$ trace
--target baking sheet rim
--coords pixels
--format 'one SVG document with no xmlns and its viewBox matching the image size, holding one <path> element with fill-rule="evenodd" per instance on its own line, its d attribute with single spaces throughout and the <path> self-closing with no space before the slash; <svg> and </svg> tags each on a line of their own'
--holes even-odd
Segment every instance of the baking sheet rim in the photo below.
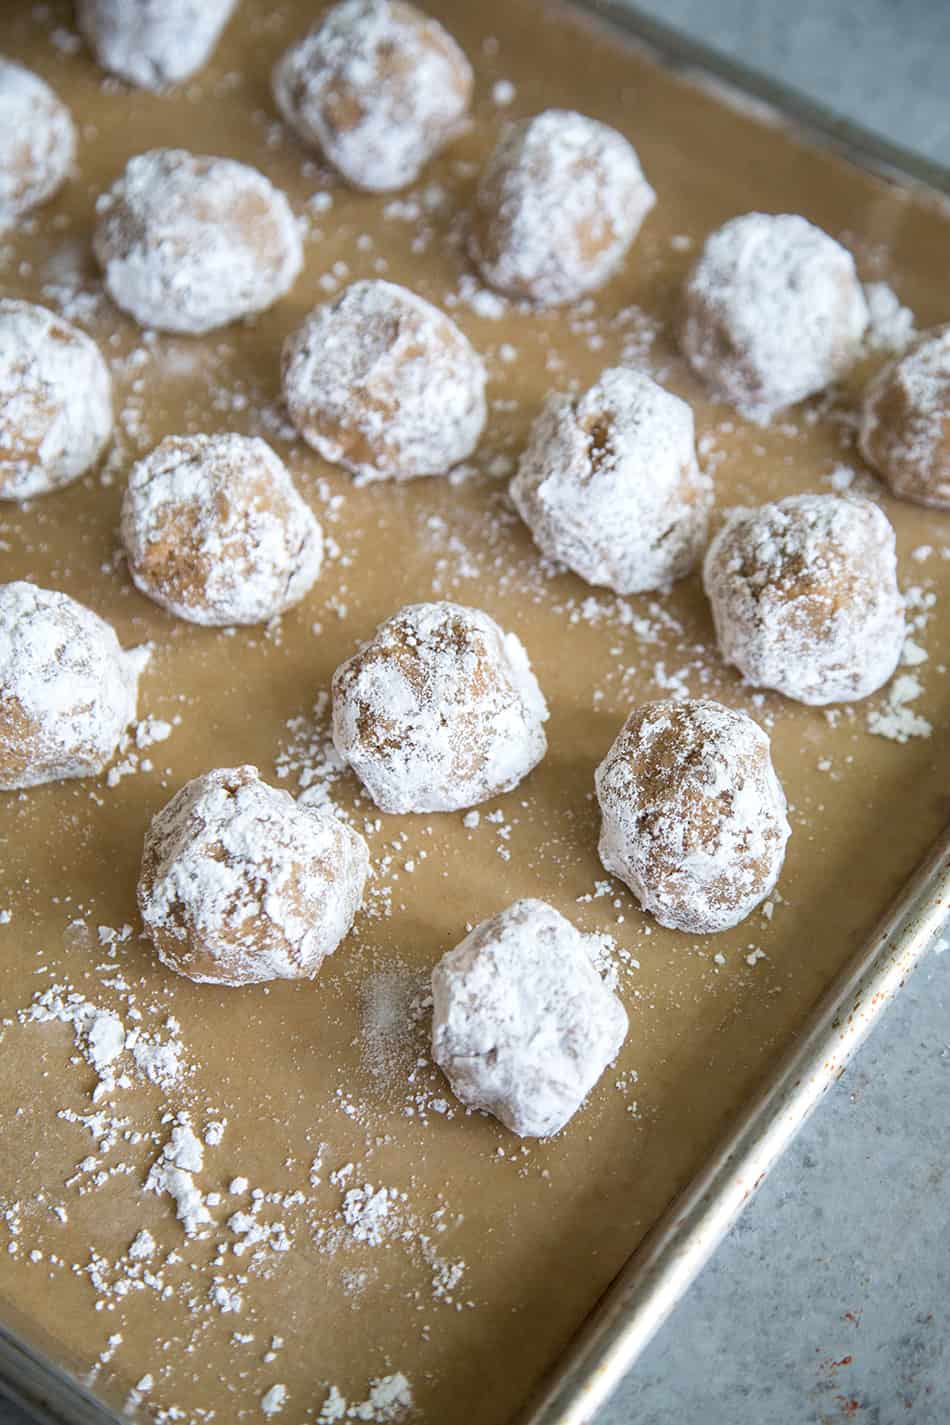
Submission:
<svg viewBox="0 0 950 1425">
<path fill-rule="evenodd" d="M 517 1425 L 585 1425 L 608 1397 L 685 1293 L 770 1171 L 929 949 L 950 907 L 950 830 L 948 826 L 906 884 L 867 942 L 859 949 L 821 999 L 756 1094 L 685 1189 L 669 1204 L 516 1418 Z M 648 50 L 653 60 L 695 82 L 714 81 L 725 103 L 731 89 L 738 103 L 752 99 L 806 141 L 835 151 L 858 166 L 944 206 L 950 193 L 950 170 L 874 135 L 760 73 L 739 64 L 617 0 L 566 0 L 566 5 L 613 25 Z M 121 1425 L 122 1416 L 0 1320 L 0 1392 L 41 1421 L 64 1425 Z"/>
</svg>

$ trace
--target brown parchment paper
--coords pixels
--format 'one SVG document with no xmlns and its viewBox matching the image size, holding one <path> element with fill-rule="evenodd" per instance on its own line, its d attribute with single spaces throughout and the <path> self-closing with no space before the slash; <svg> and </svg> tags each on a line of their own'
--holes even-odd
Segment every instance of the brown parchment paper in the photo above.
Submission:
<svg viewBox="0 0 950 1425">
<path fill-rule="evenodd" d="M 675 354 L 669 332 L 683 274 L 707 230 L 748 208 L 801 212 L 854 247 L 865 278 L 889 281 L 923 326 L 946 318 L 950 217 L 673 77 L 613 34 L 541 0 L 429 0 L 478 69 L 474 124 L 396 205 L 340 188 L 277 124 L 267 84 L 272 61 L 312 18 L 312 4 L 243 2 L 205 73 L 164 98 L 132 92 L 104 78 L 71 36 L 69 6 L 3 6 L 0 48 L 44 74 L 73 108 L 80 130 L 77 177 L 2 249 L 2 291 L 62 306 L 101 342 L 116 370 L 119 447 L 110 464 L 63 492 L 0 513 L 0 573 L 66 590 L 114 622 L 124 643 L 154 642 L 139 713 L 180 722 L 132 776 L 38 789 L 0 801 L 0 885 L 3 1029 L 0 1076 L 0 1309 L 115 1404 L 148 1372 L 156 1382 L 145 1404 L 195 1420 L 260 1418 L 260 1397 L 278 1381 L 287 1388 L 281 1421 L 312 1419 L 332 1381 L 351 1403 L 365 1400 L 370 1379 L 400 1371 L 410 1380 L 419 1418 L 445 1425 L 498 1425 L 515 1409 L 866 932 L 947 817 L 948 516 L 890 501 L 865 473 L 853 445 L 854 399 L 873 357 L 843 391 L 761 431 L 709 403 Z M 235 991 L 193 986 L 160 970 L 138 933 L 133 886 L 147 821 L 184 780 L 211 766 L 255 761 L 269 779 L 343 657 L 400 603 L 439 595 L 481 606 L 524 639 L 551 707 L 547 760 L 472 830 L 458 816 L 383 818 L 369 840 L 379 874 L 369 909 L 315 983 Z M 698 578 L 626 603 L 544 569 L 505 500 L 505 475 L 547 388 L 587 380 L 619 358 L 640 361 L 694 403 L 704 462 L 715 473 L 718 507 L 820 488 L 841 465 L 884 504 L 897 529 L 903 582 L 928 621 L 913 637 L 928 652 L 914 706 L 934 733 L 902 744 L 868 734 L 866 716 L 887 694 L 833 716 L 747 691 L 718 661 Z M 522 1145 L 491 1120 L 430 1107 L 447 1089 L 425 1059 L 425 1018 L 381 1065 L 367 1037 L 367 1004 L 380 985 L 412 983 L 475 922 L 521 895 L 543 895 L 585 929 L 610 932 L 627 955 L 619 980 L 632 1028 L 618 1061 L 557 1141 Z M 794 829 L 774 911 L 706 941 L 653 926 L 617 882 L 600 895 L 592 775 L 631 705 L 673 686 L 749 709 L 769 727 Z M 492 419 L 468 478 L 359 489 L 288 435 L 279 404 L 278 353 L 283 336 L 339 281 L 376 274 L 384 272 L 451 310 L 489 360 Z M 115 549 L 118 508 L 128 463 L 167 431 L 260 431 L 275 443 L 340 548 L 310 596 L 274 630 L 207 631 L 171 620 L 133 591 Z M 89 246 L 95 199 L 131 154 L 163 144 L 234 156 L 262 167 L 308 221 L 306 268 L 291 295 L 259 320 L 197 340 L 143 336 L 100 292 Z M 659 200 L 622 272 L 588 304 L 565 313 L 484 312 L 458 241 L 476 170 L 505 119 L 554 105 L 575 107 L 617 126 L 634 141 Z M 95 1146 L 87 1128 L 58 1114 L 91 1113 L 92 1076 L 63 1025 L 19 1025 L 16 1014 L 51 983 L 70 984 L 98 1004 L 121 1003 L 105 957 L 146 1005 L 177 1017 L 193 1071 L 178 1095 L 137 1085 L 100 1108 L 129 1125 L 100 1157 L 103 1185 L 64 1186 Z M 169 1202 L 141 1189 L 169 1128 L 160 1117 L 185 1103 L 199 1132 L 210 1117 L 228 1119 L 221 1146 L 206 1151 L 201 1190 L 223 1194 L 210 1235 L 187 1243 Z M 259 1216 L 285 1222 L 292 1250 L 233 1256 L 228 1183 L 238 1174 L 268 1193 L 302 1195 Z M 345 1188 L 365 1182 L 397 1189 L 409 1239 L 355 1244 L 338 1214 Z M 97 1294 L 84 1265 L 116 1262 L 143 1226 L 154 1233 L 170 1293 Z M 376 813 L 348 776 L 329 789 L 360 827 Z M 207 1298 L 216 1276 L 240 1291 L 242 1310 L 225 1314 Z M 110 961 L 97 927 L 134 927 Z M 465 1268 L 448 1287 L 425 1253 Z M 510 108 L 492 101 L 497 80 L 515 85 Z M 325 1144 L 318 1185 L 308 1175 L 319 1144 Z M 331 191 L 333 207 L 307 206 L 314 192 Z M 348 1162 L 355 1168 L 341 1187 L 328 1175 Z"/>
</svg>

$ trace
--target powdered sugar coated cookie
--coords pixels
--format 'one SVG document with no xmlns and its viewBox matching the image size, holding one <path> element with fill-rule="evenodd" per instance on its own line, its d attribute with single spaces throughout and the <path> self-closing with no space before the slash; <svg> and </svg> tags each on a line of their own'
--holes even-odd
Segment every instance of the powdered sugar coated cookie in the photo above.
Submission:
<svg viewBox="0 0 950 1425">
<path fill-rule="evenodd" d="M 471 67 L 457 44 L 438 22 L 401 0 L 345 0 L 331 8 L 311 31 L 285 54 L 274 71 L 273 90 L 280 113 L 304 142 L 318 149 L 351 185 L 374 193 L 398 189 L 412 182 L 426 162 L 447 142 L 468 110 L 473 82 Z"/>
<path fill-rule="evenodd" d="M 122 733 L 135 716 L 139 676 L 149 657 L 146 649 L 123 651 L 111 626 L 86 607 L 62 593 L 19 581 L 0 586 L 0 790 L 13 790 L 52 781 L 100 774 L 112 758 Z"/>
<path fill-rule="evenodd" d="M 407 605 L 378 628 L 373 638 L 337 669 L 333 679 L 333 737 L 337 750 L 346 759 L 380 808 L 388 812 L 447 811 L 471 806 L 517 785 L 545 754 L 547 707 L 520 640 L 481 611 L 446 602 Z"/>
<path fill-rule="evenodd" d="M 122 508 L 122 537 L 133 581 L 141 591 L 177 616 L 199 624 L 229 625 L 265 622 L 299 602 L 316 580 L 322 561 L 322 533 L 314 515 L 298 493 L 285 466 L 263 440 L 233 434 L 167 437 L 131 470 Z"/>
<path fill-rule="evenodd" d="M 47 84 L 29 69 L 0 56 L 0 231 L 55 194 L 67 177 L 74 158 L 76 142 L 75 130 L 69 111 Z"/>
<path fill-rule="evenodd" d="M 433 970 L 432 1057 L 446 1075 L 456 1096 L 468 1107 L 488 1111 L 518 1136 L 548 1137 L 563 1129 L 623 1045 L 629 1022 L 620 999 L 607 988 L 591 960 L 586 938 L 551 906 L 537 899 L 517 902 L 475 928 L 456 948 L 446 953 Z"/>
<path fill-rule="evenodd" d="M 283 356 L 283 389 L 292 420 L 304 438 L 325 459 L 344 466 L 364 481 L 442 474 L 471 454 L 477 444 L 486 418 L 484 365 L 462 332 L 445 314 L 406 288 L 385 281 L 363 281 L 352 284 L 335 300 L 317 307 L 285 344 Z"/>
<path fill-rule="evenodd" d="M 298 804 L 288 793 L 263 783 L 255 767 L 213 770 L 188 782 L 153 819 L 145 840 L 138 895 L 144 925 L 163 964 L 196 982 L 238 986 L 278 979 L 311 979 L 348 932 L 361 901 L 369 861 L 365 842 L 329 809 Z"/>
<path fill-rule="evenodd" d="M 712 542 L 705 558 L 703 576 L 722 654 L 754 686 L 775 689 L 798 701 L 817 705 L 864 698 L 887 682 L 899 661 L 905 633 L 903 603 L 898 589 L 894 532 L 885 514 L 867 499 L 806 493 L 750 510 L 734 510 Z"/>
<path fill-rule="evenodd" d="M 860 440 L 862 454 L 898 497 L 941 509 L 950 509 L 950 324 L 923 333 L 907 352 L 885 366 L 868 387 L 863 404 Z"/>
<path fill-rule="evenodd" d="M 77 19 L 81 30 L 101 66 L 139 88 L 159 91 L 190 77 L 204 66 L 238 0 L 77 0 Z"/>
<path fill-rule="evenodd" d="M 720 932 L 742 921 L 771 891 L 779 875 L 789 834 L 785 796 L 772 766 L 769 738 L 747 714 L 708 700 L 648 703 L 633 711 L 595 775 L 602 820 L 599 853 L 605 868 L 625 882 L 641 903 L 663 926 L 698 934 Z"/>
<path fill-rule="evenodd" d="M 710 235 L 686 283 L 681 342 L 689 362 L 714 395 L 755 421 L 766 422 L 774 413 L 824 389 L 854 365 L 870 315 L 851 255 L 835 240 L 800 216 L 751 213 L 732 219 Z"/>
<path fill-rule="evenodd" d="M 49 493 L 80 477 L 97 461 L 113 430 L 112 385 L 107 366 L 96 344 L 80 330 L 42 307 L 12 299 L 0 299 L 0 500 L 18 500 Z"/>
<path fill-rule="evenodd" d="M 693 415 L 689 405 L 641 373 L 617 366 L 604 371 L 592 387 L 578 397 L 551 393 L 534 425 L 511 488 L 512 499 L 542 551 L 594 585 L 606 586 L 621 594 L 665 588 L 692 569 L 705 541 L 712 484 L 699 470 L 695 453 Z"/>
<path fill-rule="evenodd" d="M 229 159 L 198 155 L 182 150 L 158 149 L 132 157 L 118 181 L 101 198 L 93 245 L 110 297 L 142 325 L 172 332 L 200 334 L 266 309 L 288 291 L 302 267 L 302 239 L 286 198 L 256 169 Z"/>
<path fill-rule="evenodd" d="M 472 223 L 471 254 L 485 281 L 506 294 L 545 306 L 566 303 L 602 285 L 620 264 L 656 199 L 632 146 L 617 130 L 576 112 L 551 109 L 511 127 L 489 159 L 478 185 Z"/>
</svg>

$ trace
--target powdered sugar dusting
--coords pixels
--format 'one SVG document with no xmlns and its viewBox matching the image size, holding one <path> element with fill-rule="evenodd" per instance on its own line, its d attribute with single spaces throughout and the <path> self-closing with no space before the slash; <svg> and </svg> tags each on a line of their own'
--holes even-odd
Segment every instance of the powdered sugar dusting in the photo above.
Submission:
<svg viewBox="0 0 950 1425">
<path fill-rule="evenodd" d="M 372 1380 L 365 1401 L 348 1403 L 336 1386 L 332 1385 L 317 1417 L 317 1425 L 338 1425 L 339 1421 L 350 1420 L 373 1422 L 380 1425 L 401 1420 L 413 1407 L 413 1396 L 409 1380 L 400 1372 Z"/>
<path fill-rule="evenodd" d="M 903 352 L 913 339 L 915 323 L 912 311 L 901 303 L 899 298 L 888 283 L 879 281 L 864 284 L 864 292 L 869 314 L 869 323 L 865 336 L 866 343 L 871 350 L 893 353 Z"/>
</svg>

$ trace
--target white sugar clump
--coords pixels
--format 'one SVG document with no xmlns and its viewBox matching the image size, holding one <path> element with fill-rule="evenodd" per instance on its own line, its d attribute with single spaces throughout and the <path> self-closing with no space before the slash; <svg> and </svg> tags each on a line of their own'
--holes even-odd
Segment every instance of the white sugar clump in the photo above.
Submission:
<svg viewBox="0 0 950 1425">
<path fill-rule="evenodd" d="M 283 352 L 283 388 L 291 418 L 305 440 L 327 461 L 340 464 L 365 481 L 442 474 L 469 456 L 479 440 L 486 417 L 484 365 L 462 332 L 445 314 L 409 290 L 383 280 L 352 283 L 337 300 L 315 308 L 298 331 L 288 338 Z"/>
<path fill-rule="evenodd" d="M 112 758 L 124 730 L 135 717 L 139 676 L 149 657 L 145 649 L 123 651 L 111 626 L 86 607 L 62 593 L 43 589 L 25 581 L 0 585 L 0 790 L 10 790 L 62 779 L 98 775 Z"/>
<path fill-rule="evenodd" d="M 692 569 L 705 541 L 712 484 L 699 470 L 695 454 L 693 413 L 688 405 L 641 373 L 618 366 L 604 371 L 594 385 L 577 398 L 556 392 L 549 395 L 534 425 L 511 488 L 512 499 L 542 551 L 593 584 L 608 587 L 621 594 L 665 588 Z"/>
<path fill-rule="evenodd" d="M 471 254 L 486 283 L 509 295 L 544 305 L 564 304 L 602 285 L 620 264 L 656 200 L 634 149 L 618 131 L 576 112 L 552 109 L 510 127 L 491 156 L 478 183 L 471 233 Z"/>
<path fill-rule="evenodd" d="M 116 183 L 100 198 L 93 245 L 110 297 L 141 325 L 178 333 L 200 334 L 268 308 L 289 290 L 303 265 L 300 231 L 286 199 L 258 170 L 230 159 L 192 154 L 183 150 L 157 149 L 133 157 Z"/>
<path fill-rule="evenodd" d="M 728 402 L 749 418 L 763 423 L 780 410 L 824 389 L 854 365 L 870 315 L 851 254 L 832 238 L 800 216 L 751 213 L 732 219 L 709 236 L 686 284 L 681 342 L 688 361 L 716 398 Z"/>
<path fill-rule="evenodd" d="M 648 703 L 633 711 L 595 775 L 602 820 L 599 853 L 605 868 L 625 882 L 643 906 L 664 926 L 697 934 L 720 932 L 741 922 L 772 890 L 780 873 L 789 832 L 785 796 L 772 766 L 768 736 L 747 714 L 708 700 Z"/>
<path fill-rule="evenodd" d="M 864 283 L 864 292 L 869 314 L 869 324 L 865 334 L 865 344 L 870 350 L 886 352 L 892 355 L 902 353 L 909 346 L 915 335 L 915 321 L 913 312 L 902 304 L 894 290 L 884 281 Z"/>
<path fill-rule="evenodd" d="M 318 576 L 322 559 L 322 534 L 317 520 L 296 489 L 283 462 L 263 440 L 234 434 L 167 437 L 131 470 L 122 508 L 121 532 L 132 579 L 143 593 L 177 616 L 199 624 L 224 626 L 265 622 L 299 602 Z"/>
<path fill-rule="evenodd" d="M 305 143 L 317 149 L 351 185 L 374 193 L 398 189 L 414 181 L 424 164 L 452 137 L 468 110 L 473 82 L 471 67 L 461 49 L 438 22 L 401 0 L 346 0 L 332 7 L 280 60 L 273 75 L 274 98 L 282 115 Z"/>
<path fill-rule="evenodd" d="M 454 1093 L 467 1107 L 489 1111 L 514 1133 L 524 1137 L 547 1137 L 559 1132 L 572 1117 L 622 1045 L 628 1029 L 628 1017 L 618 997 L 605 984 L 593 963 L 589 940 L 551 906 L 539 900 L 523 899 L 476 927 L 458 946 L 444 955 L 432 972 L 433 1014 L 432 1057 L 446 1075 Z"/>
<path fill-rule="evenodd" d="M 0 300 L 0 500 L 18 500 L 45 494 L 69 483 L 90 469 L 102 452 L 113 430 L 112 389 L 108 368 L 96 344 L 81 331 L 44 308 L 11 298 Z"/>
<path fill-rule="evenodd" d="M 707 551 L 703 575 L 722 655 L 754 686 L 774 689 L 806 704 L 823 704 L 864 698 L 887 682 L 899 662 L 905 631 L 903 604 L 898 588 L 894 530 L 883 512 L 868 500 L 850 496 L 804 494 L 752 509 L 733 510 Z"/>
<path fill-rule="evenodd" d="M 366 843 L 327 807 L 308 807 L 262 782 L 255 767 L 213 770 L 188 782 L 153 819 L 146 837 L 137 895 L 143 923 L 163 964 L 194 981 L 239 986 L 277 979 L 312 978 L 348 932 L 360 903 L 369 865 Z"/>
<path fill-rule="evenodd" d="M 885 366 L 871 382 L 864 397 L 860 435 L 861 452 L 897 496 L 939 509 L 950 509 L 950 324 L 923 333 L 907 352 Z"/>
<path fill-rule="evenodd" d="M 349 763 L 379 807 L 388 812 L 450 811 L 471 806 L 516 786 L 545 755 L 547 707 L 521 642 L 481 611 L 446 602 L 406 606 L 379 627 L 373 638 L 337 669 L 333 679 L 333 739 L 339 753 Z"/>
<path fill-rule="evenodd" d="M 40 76 L 0 55 L 0 231 L 56 193 L 67 178 L 74 159 L 76 140 L 74 126 L 69 111 Z"/>
<path fill-rule="evenodd" d="M 159 1157 L 151 1167 L 145 1183 L 145 1190 L 159 1195 L 168 1194 L 176 1205 L 176 1213 L 188 1237 L 199 1235 L 201 1227 L 212 1224 L 213 1220 L 202 1194 L 194 1182 L 194 1174 L 203 1169 L 203 1148 L 188 1122 L 184 1121 L 175 1125 Z"/>
<path fill-rule="evenodd" d="M 204 66 L 238 0 L 77 0 L 77 21 L 99 64 L 104 68 L 139 88 L 158 91 L 188 78 Z"/>
</svg>

